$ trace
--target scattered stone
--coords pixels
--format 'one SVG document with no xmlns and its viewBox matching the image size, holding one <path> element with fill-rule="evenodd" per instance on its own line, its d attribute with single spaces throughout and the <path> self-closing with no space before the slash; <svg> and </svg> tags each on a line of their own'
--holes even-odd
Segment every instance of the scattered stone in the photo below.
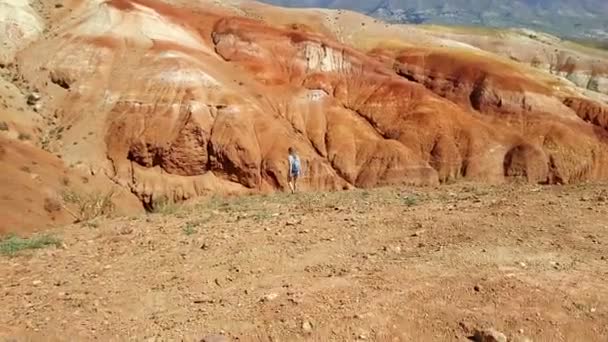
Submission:
<svg viewBox="0 0 608 342">
<path fill-rule="evenodd" d="M 593 313 L 597 312 L 596 311 L 596 308 L 590 308 L 590 312 Z"/>
<path fill-rule="evenodd" d="M 506 336 L 502 333 L 492 328 L 487 328 L 489 329 L 477 330 L 475 331 L 473 339 L 477 342 L 507 342 L 507 340 Z"/>
<path fill-rule="evenodd" d="M 222 335 L 209 335 L 204 337 L 199 341 L 202 342 L 229 342 L 229 339 L 226 337 Z"/>
<path fill-rule="evenodd" d="M 312 333 L 313 327 L 312 323 L 308 321 L 303 321 L 302 326 L 302 328 L 303 332 L 308 334 Z"/>
<path fill-rule="evenodd" d="M 520 262 L 519 265 L 520 266 L 523 268 L 526 268 L 527 266 L 528 265 L 524 262 Z"/>
<path fill-rule="evenodd" d="M 37 286 L 41 285 L 42 283 L 42 281 L 40 280 L 34 280 L 32 283 L 32 285 Z"/>
<path fill-rule="evenodd" d="M 475 284 L 474 289 L 476 292 L 480 292 L 481 291 L 481 287 L 480 285 L 476 285 Z"/>
<path fill-rule="evenodd" d="M 122 235 L 128 235 L 132 233 L 134 228 L 126 226 L 128 227 L 125 227 L 121 228 L 120 233 Z"/>
</svg>

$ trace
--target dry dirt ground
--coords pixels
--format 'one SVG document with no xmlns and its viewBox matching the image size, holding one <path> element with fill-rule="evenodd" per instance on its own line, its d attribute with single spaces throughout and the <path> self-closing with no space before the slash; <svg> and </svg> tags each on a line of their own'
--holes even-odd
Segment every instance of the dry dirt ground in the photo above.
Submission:
<svg viewBox="0 0 608 342">
<path fill-rule="evenodd" d="M 207 335 L 225 335 L 231 340 L 297 341 L 302 340 L 333 341 L 377 340 L 400 341 L 466 341 L 476 328 L 493 327 L 515 341 L 524 335 L 535 341 L 608 341 L 608 186 L 595 184 L 553 187 L 461 184 L 435 188 L 392 188 L 326 193 L 279 194 L 228 199 L 211 199 L 181 207 L 165 206 L 157 213 L 136 217 L 101 220 L 58 228 L 50 232 L 63 241 L 63 247 L 26 251 L 13 257 L 0 255 L 0 333 L 6 340 L 65 341 L 199 341 Z"/>
</svg>

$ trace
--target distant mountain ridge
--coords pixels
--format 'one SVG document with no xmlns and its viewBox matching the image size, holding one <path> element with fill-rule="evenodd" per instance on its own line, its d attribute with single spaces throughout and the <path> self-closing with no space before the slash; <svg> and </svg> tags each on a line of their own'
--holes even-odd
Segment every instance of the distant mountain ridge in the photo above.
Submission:
<svg viewBox="0 0 608 342">
<path fill-rule="evenodd" d="M 608 40 L 608 1 L 604 0 L 451 0 L 372 0 L 368 1 L 336 0 L 267 0 L 263 2 L 290 7 L 304 7 L 339 8 L 357 11 L 392 22 L 419 24 L 434 24 L 467 25 L 495 27 L 524 27 L 544 31 L 565 37 L 584 39 Z"/>
</svg>

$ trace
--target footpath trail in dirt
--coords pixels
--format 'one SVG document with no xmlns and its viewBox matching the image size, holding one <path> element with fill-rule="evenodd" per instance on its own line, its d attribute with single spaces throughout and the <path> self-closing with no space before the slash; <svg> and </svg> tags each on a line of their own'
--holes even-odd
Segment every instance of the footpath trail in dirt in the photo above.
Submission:
<svg viewBox="0 0 608 342">
<path fill-rule="evenodd" d="M 162 212 L 138 217 L 97 221 L 60 228 L 50 232 L 63 240 L 63 247 L 21 253 L 14 257 L 0 256 L 0 336 L 12 340 L 197 341 L 208 335 L 225 335 L 231 340 L 293 341 L 298 340 L 339 341 L 372 340 L 403 341 L 466 341 L 476 328 L 493 327 L 515 341 L 525 336 L 535 341 L 607 341 L 608 337 L 608 189 L 604 184 L 567 187 L 508 186 L 493 187 L 467 184 L 434 188 L 393 188 L 326 193 L 283 194 L 211 200 L 179 208 L 165 207 Z"/>
</svg>

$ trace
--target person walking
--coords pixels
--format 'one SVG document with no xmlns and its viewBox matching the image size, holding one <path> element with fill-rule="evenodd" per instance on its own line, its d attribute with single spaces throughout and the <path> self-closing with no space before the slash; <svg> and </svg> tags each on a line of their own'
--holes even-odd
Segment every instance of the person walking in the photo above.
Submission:
<svg viewBox="0 0 608 342">
<path fill-rule="evenodd" d="M 290 147 L 288 150 L 288 159 L 289 167 L 288 178 L 288 182 L 291 192 L 294 193 L 297 191 L 297 181 L 301 174 L 301 162 L 299 157 L 294 147 Z"/>
</svg>

